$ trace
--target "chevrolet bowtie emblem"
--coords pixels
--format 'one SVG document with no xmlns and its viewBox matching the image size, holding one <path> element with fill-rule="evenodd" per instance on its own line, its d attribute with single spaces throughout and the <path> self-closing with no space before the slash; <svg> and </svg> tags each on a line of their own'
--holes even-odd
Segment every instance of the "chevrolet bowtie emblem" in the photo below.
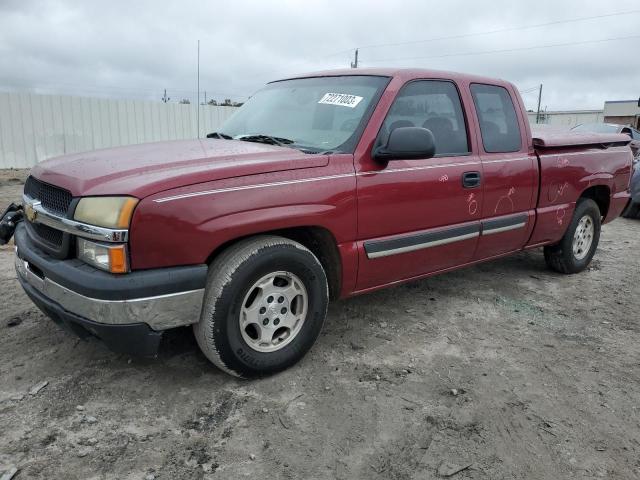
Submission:
<svg viewBox="0 0 640 480">
<path fill-rule="evenodd" d="M 31 204 L 26 204 L 24 207 L 24 211 L 25 215 L 28 220 L 28 221 L 33 223 L 36 219 L 38 213 Z"/>
</svg>

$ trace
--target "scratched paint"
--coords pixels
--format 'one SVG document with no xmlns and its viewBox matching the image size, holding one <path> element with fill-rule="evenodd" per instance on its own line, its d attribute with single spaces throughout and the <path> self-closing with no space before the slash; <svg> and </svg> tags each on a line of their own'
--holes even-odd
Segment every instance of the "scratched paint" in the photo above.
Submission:
<svg viewBox="0 0 640 480">
<path fill-rule="evenodd" d="M 467 200 L 469 215 L 473 216 L 477 213 L 478 209 L 478 203 L 476 199 L 475 200 L 475 195 L 476 194 L 472 193 L 467 197 Z"/>
<path fill-rule="evenodd" d="M 515 210 L 515 206 L 513 201 L 512 196 L 515 192 L 515 187 L 511 186 L 508 191 L 506 195 L 504 195 L 499 198 L 494 210 L 494 214 L 501 213 L 510 213 Z"/>
<path fill-rule="evenodd" d="M 569 182 L 565 182 L 561 184 L 554 184 L 550 185 L 548 195 L 549 200 L 552 204 L 556 202 L 561 199 L 569 186 Z"/>
</svg>

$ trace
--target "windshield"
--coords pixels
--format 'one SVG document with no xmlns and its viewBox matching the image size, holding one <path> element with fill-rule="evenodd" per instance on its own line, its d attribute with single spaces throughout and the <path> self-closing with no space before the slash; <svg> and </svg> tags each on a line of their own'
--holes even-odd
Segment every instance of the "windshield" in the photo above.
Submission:
<svg viewBox="0 0 640 480">
<path fill-rule="evenodd" d="M 592 123 L 590 124 L 582 124 L 575 127 L 571 130 L 582 132 L 607 133 L 617 133 L 620 127 L 616 125 L 607 124 L 601 123 L 602 124 L 596 123 Z"/>
<path fill-rule="evenodd" d="M 314 152 L 334 151 L 352 153 L 367 120 L 389 79 L 385 77 L 371 76 L 340 76 L 338 77 L 320 77 L 288 80 L 271 83 L 251 97 L 233 116 L 223 123 L 218 133 L 237 139 L 255 140 L 257 136 L 263 138 L 267 136 L 277 139 L 280 144 Z"/>
</svg>

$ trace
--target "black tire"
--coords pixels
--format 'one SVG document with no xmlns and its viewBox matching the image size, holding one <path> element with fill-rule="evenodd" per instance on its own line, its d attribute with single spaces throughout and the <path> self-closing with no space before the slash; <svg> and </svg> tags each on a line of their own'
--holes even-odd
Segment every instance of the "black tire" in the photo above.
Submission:
<svg viewBox="0 0 640 480">
<path fill-rule="evenodd" d="M 601 213 L 597 204 L 592 199 L 582 198 L 578 200 L 571 222 L 560 242 L 554 245 L 544 247 L 544 254 L 545 260 L 549 268 L 558 272 L 566 274 L 571 274 L 583 271 L 590 263 L 596 251 L 599 241 L 601 226 Z M 580 221 L 585 215 L 590 216 L 594 229 L 592 241 L 586 256 L 580 259 L 577 258 L 573 251 L 574 236 L 577 228 Z"/>
<path fill-rule="evenodd" d="M 636 219 L 640 218 L 640 203 L 636 203 L 631 200 L 630 200 L 627 206 L 624 211 L 623 210 L 622 216 L 626 218 Z"/>
<path fill-rule="evenodd" d="M 208 359 L 225 372 L 238 377 L 251 378 L 272 374 L 290 367 L 304 356 L 316 340 L 325 321 L 329 297 L 326 274 L 321 264 L 312 252 L 299 243 L 278 236 L 258 236 L 237 243 L 221 253 L 210 265 L 201 318 L 194 328 L 195 337 L 202 351 Z M 306 315 L 298 332 L 289 342 L 280 349 L 272 352 L 257 351 L 243 339 L 239 321 L 243 301 L 254 283 L 264 276 L 277 271 L 291 272 L 304 284 L 308 297 Z"/>
</svg>

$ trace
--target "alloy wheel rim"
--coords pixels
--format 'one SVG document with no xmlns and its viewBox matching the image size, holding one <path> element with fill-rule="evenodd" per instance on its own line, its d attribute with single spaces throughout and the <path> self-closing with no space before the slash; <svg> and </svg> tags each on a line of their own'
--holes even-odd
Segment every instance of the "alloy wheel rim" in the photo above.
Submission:
<svg viewBox="0 0 640 480">
<path fill-rule="evenodd" d="M 583 260 L 588 254 L 592 244 L 595 230 L 593 220 L 589 215 L 585 215 L 579 221 L 574 234 L 572 249 L 574 256 L 577 260 Z"/>
<path fill-rule="evenodd" d="M 239 317 L 239 326 L 244 341 L 254 350 L 265 353 L 273 352 L 281 349 L 293 341 L 300 331 L 306 319 L 308 306 L 308 293 L 302 281 L 294 273 L 283 271 L 277 271 L 263 276 L 250 287 L 244 297 Z"/>
</svg>

